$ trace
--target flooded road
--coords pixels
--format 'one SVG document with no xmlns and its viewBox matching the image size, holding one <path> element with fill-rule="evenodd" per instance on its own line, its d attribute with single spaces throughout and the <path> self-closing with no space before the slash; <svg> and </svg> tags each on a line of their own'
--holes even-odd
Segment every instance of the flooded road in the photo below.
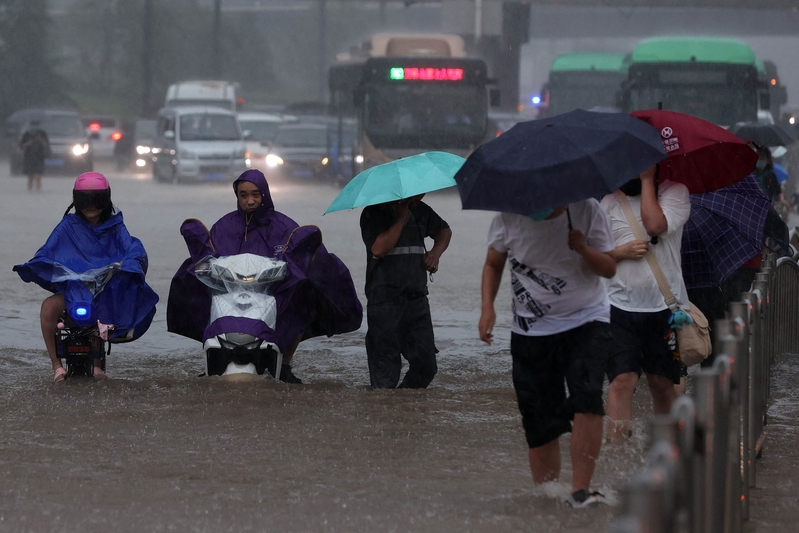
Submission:
<svg viewBox="0 0 799 533">
<path fill-rule="evenodd" d="M 404 532 L 605 531 L 615 514 L 612 507 L 572 510 L 561 502 L 570 490 L 571 471 L 566 438 L 562 439 L 564 461 L 561 482 L 535 489 L 527 462 L 527 451 L 511 381 L 509 284 L 505 278 L 497 300 L 498 326 L 494 345 L 486 346 L 476 337 L 480 301 L 479 286 L 490 213 L 462 211 L 455 190 L 429 195 L 424 199 L 453 227 L 453 238 L 432 284 L 430 298 L 439 355 L 439 373 L 428 390 L 370 391 L 363 341 L 365 329 L 330 339 L 314 339 L 299 345 L 293 370 L 307 385 L 292 386 L 265 379 L 240 384 L 198 376 L 205 368 L 200 344 L 166 332 L 166 300 L 171 276 L 188 254 L 177 228 L 186 217 L 198 217 L 209 226 L 236 205 L 232 189 L 228 184 L 158 185 L 145 176 L 108 171 L 114 203 L 121 209 L 131 234 L 141 239 L 151 258 L 148 280 L 162 299 L 150 330 L 137 342 L 114 346 L 107 363 L 108 381 L 72 380 L 55 387 L 37 323 L 39 306 L 47 292 L 22 281 L 10 269 L 33 256 L 70 203 L 72 178 L 45 177 L 42 194 L 27 193 L 24 178 L 8 178 L 6 162 L 0 161 L 0 183 L 5 201 L 0 218 L 3 251 L 0 272 L 0 531 L 285 531 Z M 349 266 L 363 303 L 365 253 L 358 226 L 359 210 L 320 216 L 339 191 L 325 184 L 273 185 L 272 194 L 276 207 L 300 223 L 320 226 L 326 246 Z M 631 473 L 642 464 L 650 403 L 643 387 L 636 396 L 634 436 L 630 444 L 603 447 L 593 487 L 617 499 Z"/>
</svg>

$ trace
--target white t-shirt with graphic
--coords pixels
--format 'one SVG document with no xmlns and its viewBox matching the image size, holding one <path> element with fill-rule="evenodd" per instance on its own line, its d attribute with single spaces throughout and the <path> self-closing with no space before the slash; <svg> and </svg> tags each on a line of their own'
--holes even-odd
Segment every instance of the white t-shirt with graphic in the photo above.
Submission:
<svg viewBox="0 0 799 533">
<path fill-rule="evenodd" d="M 527 336 L 545 336 L 570 330 L 592 321 L 610 322 L 610 307 L 605 286 L 578 253 L 568 248 L 568 218 L 566 212 L 553 219 L 536 222 L 526 216 L 499 212 L 492 221 L 487 240 L 488 246 L 501 253 L 507 253 L 511 276 L 514 316 L 512 332 Z M 608 220 L 596 200 L 591 199 L 568 205 L 573 227 L 584 233 L 588 245 L 605 254 L 615 249 Z"/>
<path fill-rule="evenodd" d="M 684 225 L 690 216 L 690 197 L 686 185 L 670 181 L 665 181 L 659 185 L 658 202 L 666 218 L 668 227 L 666 232 L 658 237 L 658 243 L 649 247 L 654 253 L 673 293 L 683 308 L 689 310 L 687 291 L 682 275 L 680 250 Z M 608 289 L 610 300 L 613 306 L 630 312 L 654 312 L 666 309 L 667 305 L 649 265 L 645 259 L 638 260 L 624 260 L 618 263 L 615 277 L 608 281 Z M 609 194 L 602 199 L 601 206 L 609 217 L 615 244 L 619 246 L 636 239 L 614 194 Z M 633 212 L 642 228 L 641 209 L 641 196 L 627 197 Z"/>
</svg>

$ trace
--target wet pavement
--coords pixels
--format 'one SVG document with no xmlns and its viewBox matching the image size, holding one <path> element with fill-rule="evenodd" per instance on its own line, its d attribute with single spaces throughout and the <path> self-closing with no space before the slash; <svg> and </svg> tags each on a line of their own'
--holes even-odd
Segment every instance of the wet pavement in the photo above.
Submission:
<svg viewBox="0 0 799 533">
<path fill-rule="evenodd" d="M 236 206 L 229 184 L 172 185 L 155 183 L 147 177 L 99 166 L 111 179 L 112 199 L 123 212 L 130 232 L 142 240 L 151 258 L 148 280 L 162 299 L 150 330 L 137 342 L 115 346 L 108 358 L 108 382 L 75 379 L 54 387 L 38 324 L 38 309 L 46 291 L 20 280 L 10 267 L 31 258 L 61 217 L 70 201 L 72 178 L 45 177 L 42 193 L 27 193 L 24 178 L 8 177 L 6 163 L 0 160 L 0 185 L 5 202 L 0 218 L 3 251 L 0 266 L 0 531 L 265 531 L 455 531 L 605 532 L 616 511 L 610 507 L 574 511 L 562 503 L 572 480 L 566 438 L 561 439 L 564 459 L 562 481 L 535 489 L 527 465 L 527 452 L 510 376 L 510 297 L 506 278 L 497 300 L 498 328 L 494 345 L 486 346 L 477 339 L 481 274 L 490 213 L 462 211 L 455 190 L 432 194 L 424 199 L 453 226 L 453 240 L 431 285 L 431 305 L 439 353 L 439 374 L 428 390 L 370 391 L 363 341 L 365 331 L 302 343 L 293 366 L 306 385 L 292 386 L 265 379 L 240 384 L 198 376 L 205 368 L 200 344 L 166 332 L 165 307 L 170 278 L 187 254 L 177 228 L 186 217 L 198 217 L 209 225 Z M 796 436 L 798 362 L 787 359 L 778 370 L 772 430 L 759 473 L 764 489 L 754 492 L 751 531 L 772 531 L 772 525 L 789 525 L 799 477 L 795 450 Z M 320 225 L 326 246 L 349 266 L 363 303 L 365 253 L 358 227 L 359 210 L 320 216 L 339 191 L 324 183 L 272 184 L 275 207 L 301 223 Z M 603 447 L 593 487 L 617 499 L 630 474 L 643 463 L 647 415 L 652 411 L 644 386 L 635 399 L 634 438 L 625 445 Z"/>
</svg>

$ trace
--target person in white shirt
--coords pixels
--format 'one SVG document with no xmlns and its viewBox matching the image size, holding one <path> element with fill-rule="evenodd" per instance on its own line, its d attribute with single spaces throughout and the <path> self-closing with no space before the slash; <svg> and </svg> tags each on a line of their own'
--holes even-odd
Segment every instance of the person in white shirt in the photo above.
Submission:
<svg viewBox="0 0 799 533">
<path fill-rule="evenodd" d="M 624 441 L 630 434 L 633 395 L 642 371 L 646 373 L 655 414 L 668 414 L 677 394 L 673 385 L 680 382 L 682 372 L 675 332 L 670 325 L 671 313 L 649 265 L 643 258 L 648 250 L 652 250 L 680 307 L 689 311 L 687 292 L 682 275 L 680 251 L 683 227 L 690 215 L 690 201 L 687 186 L 667 180 L 657 186 L 656 167 L 652 167 L 620 188 L 627 197 L 636 218 L 651 239 L 647 241 L 636 240 L 618 201 L 614 194 L 606 195 L 600 204 L 609 218 L 616 248 L 610 253 L 618 264 L 616 274 L 609 283 L 608 290 L 611 306 L 611 329 L 614 339 L 614 346 L 608 362 L 607 375 L 610 383 L 606 409 L 608 424 L 606 433 L 608 441 L 616 443 Z"/>
<path fill-rule="evenodd" d="M 561 465 L 559 436 L 572 431 L 570 450 L 573 471 L 572 494 L 566 501 L 575 508 L 605 502 L 603 495 L 589 489 L 602 439 L 604 369 L 611 342 L 609 300 L 601 279 L 613 277 L 617 263 L 608 253 L 615 249 L 608 221 L 597 201 L 592 199 L 554 208 L 528 216 L 500 213 L 493 219 L 487 240 L 488 250 L 482 276 L 482 309 L 478 328 L 481 340 L 491 344 L 496 318 L 494 303 L 506 262 L 510 263 L 513 304 L 511 351 L 513 362 L 513 379 L 529 450 L 529 461 L 534 483 L 538 484 L 558 480 Z M 570 392 L 566 396 L 564 379 Z"/>
</svg>

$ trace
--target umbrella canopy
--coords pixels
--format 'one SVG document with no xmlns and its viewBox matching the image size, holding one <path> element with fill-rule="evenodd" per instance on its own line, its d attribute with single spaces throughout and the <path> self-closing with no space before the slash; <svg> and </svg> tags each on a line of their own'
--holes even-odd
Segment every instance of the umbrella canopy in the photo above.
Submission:
<svg viewBox="0 0 799 533">
<path fill-rule="evenodd" d="M 796 136 L 784 128 L 776 124 L 766 124 L 755 122 L 743 122 L 735 124 L 729 128 L 729 132 L 748 142 L 752 142 L 760 146 L 788 146 L 797 140 Z"/>
<path fill-rule="evenodd" d="M 778 163 L 772 163 L 773 170 L 777 178 L 778 183 L 781 184 L 787 180 L 789 176 L 787 169 L 782 165 Z"/>
<path fill-rule="evenodd" d="M 464 209 L 478 209 L 516 213 L 525 215 L 592 197 L 597 198 L 612 192 L 647 168 L 655 164 L 666 156 L 657 131 L 640 121 L 623 113 L 602 113 L 577 110 L 544 119 L 519 123 L 502 135 L 486 143 L 473 152 L 455 176 Z"/>
<path fill-rule="evenodd" d="M 656 128 L 660 133 L 664 147 L 670 157 L 658 164 L 660 180 L 670 180 L 685 184 L 691 193 L 705 193 L 734 184 L 754 170 L 758 157 L 755 151 L 744 141 L 719 126 L 693 116 L 666 110 L 643 110 L 631 113 Z"/>
<path fill-rule="evenodd" d="M 455 186 L 454 174 L 463 164 L 465 159 L 453 154 L 442 152 L 428 152 L 385 163 L 365 170 L 354 177 L 342 190 L 327 209 L 325 213 L 400 200 L 433 191 Z"/>
<path fill-rule="evenodd" d="M 766 219 L 771 203 L 753 173 L 735 184 L 710 193 L 691 195 L 691 215 L 683 230 L 681 252 L 683 275 L 687 288 L 697 288 L 719 286 L 736 270 L 761 250 Z"/>
</svg>

